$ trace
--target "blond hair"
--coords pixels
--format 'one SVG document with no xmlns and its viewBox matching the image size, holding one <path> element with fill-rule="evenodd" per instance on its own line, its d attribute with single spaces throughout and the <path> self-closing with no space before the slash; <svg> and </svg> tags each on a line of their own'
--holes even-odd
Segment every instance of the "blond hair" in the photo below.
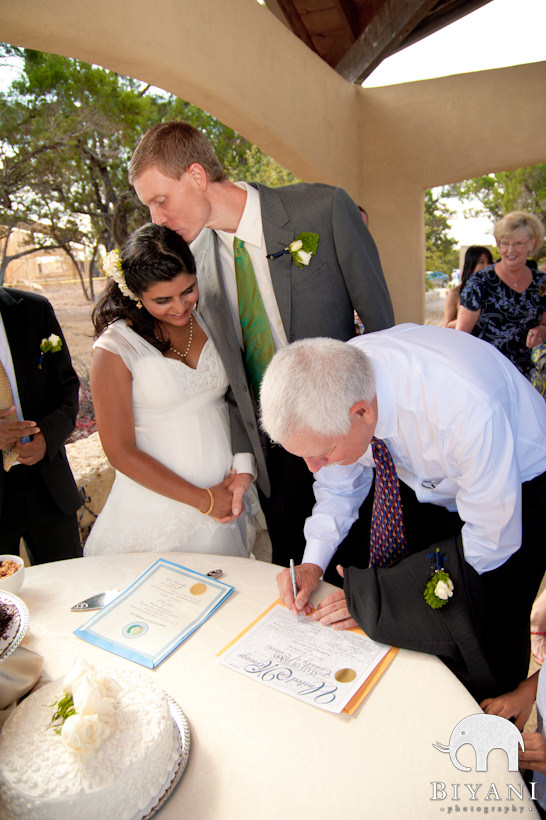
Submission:
<svg viewBox="0 0 546 820">
<path fill-rule="evenodd" d="M 494 234 L 497 245 L 497 247 L 502 239 L 508 239 L 521 230 L 525 230 L 534 242 L 533 248 L 531 252 L 531 256 L 537 255 L 543 244 L 545 233 L 545 229 L 541 220 L 533 214 L 520 211 L 513 211 L 505 216 L 494 225 Z"/>
<path fill-rule="evenodd" d="M 146 170 L 151 166 L 155 166 L 166 176 L 179 180 L 193 162 L 199 163 L 205 170 L 210 182 L 221 182 L 227 179 L 222 165 L 204 134 L 189 123 L 182 121 L 169 121 L 152 126 L 141 139 L 134 152 L 129 165 L 129 180 L 131 184 Z"/>
</svg>

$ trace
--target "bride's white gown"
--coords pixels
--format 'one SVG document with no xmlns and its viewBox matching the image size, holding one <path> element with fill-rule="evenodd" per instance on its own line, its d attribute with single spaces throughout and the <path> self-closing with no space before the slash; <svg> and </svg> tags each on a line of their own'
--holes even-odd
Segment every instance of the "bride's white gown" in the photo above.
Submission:
<svg viewBox="0 0 546 820">
<path fill-rule="evenodd" d="M 133 406 L 137 446 L 190 482 L 202 488 L 215 486 L 228 475 L 232 464 L 228 410 L 224 397 L 228 386 L 227 375 L 210 337 L 203 348 L 196 369 L 164 356 L 127 326 L 123 320 L 117 320 L 101 335 L 94 345 L 119 355 L 132 374 Z M 108 499 L 87 540 L 84 551 L 85 556 L 109 553 L 144 551 L 164 552 L 169 551 L 206 552 L 248 557 L 252 547 L 254 531 L 251 521 L 245 512 L 237 521 L 222 525 L 190 506 L 162 496 L 135 482 L 120 472 L 116 472 L 115 480 Z"/>
</svg>

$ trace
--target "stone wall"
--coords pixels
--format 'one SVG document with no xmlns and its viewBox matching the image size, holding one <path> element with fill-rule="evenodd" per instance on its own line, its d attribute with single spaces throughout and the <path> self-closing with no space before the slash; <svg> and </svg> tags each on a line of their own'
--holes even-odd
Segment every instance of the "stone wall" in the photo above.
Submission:
<svg viewBox="0 0 546 820">
<path fill-rule="evenodd" d="M 80 520 L 80 529 L 82 536 L 82 543 L 84 543 L 95 519 L 102 509 L 110 491 L 114 478 L 114 470 L 108 461 L 103 450 L 98 433 L 94 433 L 88 437 L 66 445 L 67 456 L 78 488 L 83 488 L 85 503 L 79 512 Z"/>
</svg>

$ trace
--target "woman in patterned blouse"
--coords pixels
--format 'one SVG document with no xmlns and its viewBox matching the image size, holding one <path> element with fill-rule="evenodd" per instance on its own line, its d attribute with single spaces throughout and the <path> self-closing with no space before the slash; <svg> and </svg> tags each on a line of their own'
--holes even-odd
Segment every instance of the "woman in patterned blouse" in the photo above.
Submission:
<svg viewBox="0 0 546 820">
<path fill-rule="evenodd" d="M 461 294 L 461 302 L 456 325 L 457 329 L 468 332 L 491 343 L 510 359 L 527 378 L 531 377 L 533 366 L 530 350 L 546 342 L 546 274 L 532 270 L 527 264 L 527 259 L 538 254 L 544 240 L 544 228 L 540 220 L 534 215 L 516 211 L 507 215 L 495 225 L 494 234 L 501 257 L 499 261 L 472 274 Z"/>
</svg>

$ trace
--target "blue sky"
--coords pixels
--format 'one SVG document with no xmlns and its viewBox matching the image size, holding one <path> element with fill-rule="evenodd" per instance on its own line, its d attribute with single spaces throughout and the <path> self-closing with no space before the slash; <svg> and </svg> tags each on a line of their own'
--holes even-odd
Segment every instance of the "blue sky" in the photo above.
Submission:
<svg viewBox="0 0 546 820">
<path fill-rule="evenodd" d="M 364 86 L 378 86 L 526 63 L 546 60 L 546 0 L 492 0 L 484 6 L 447 27 L 385 60 L 365 81 Z"/>
</svg>

